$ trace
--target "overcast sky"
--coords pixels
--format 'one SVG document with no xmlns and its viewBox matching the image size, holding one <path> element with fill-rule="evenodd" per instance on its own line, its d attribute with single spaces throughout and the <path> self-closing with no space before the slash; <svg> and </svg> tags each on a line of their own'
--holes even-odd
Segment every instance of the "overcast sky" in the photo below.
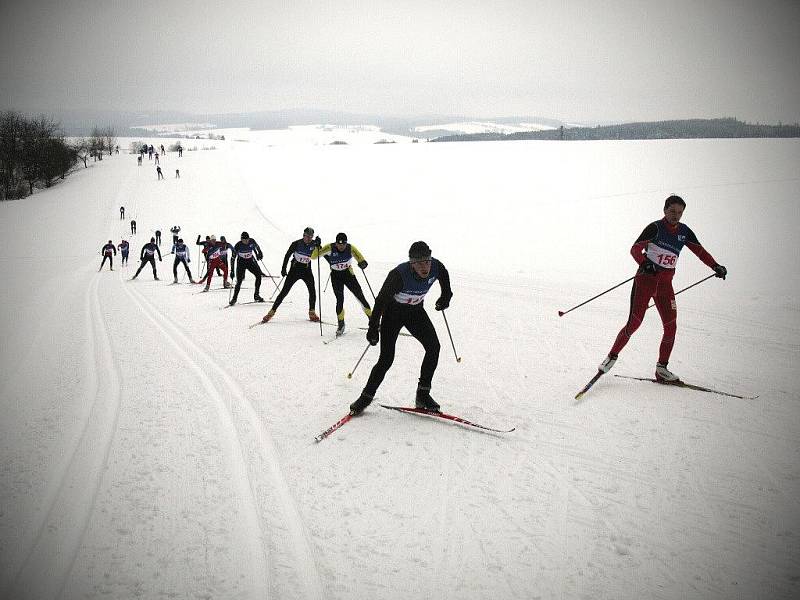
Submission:
<svg viewBox="0 0 800 600">
<path fill-rule="evenodd" d="M 0 107 L 30 112 L 72 108 L 185 110 L 198 113 L 313 108 L 403 116 L 438 114 L 485 116 L 537 115 L 571 121 L 644 120 L 733 116 L 752 122 L 800 122 L 800 0 L 346 0 L 332 1 L 288 0 L 0 0 Z"/>
</svg>

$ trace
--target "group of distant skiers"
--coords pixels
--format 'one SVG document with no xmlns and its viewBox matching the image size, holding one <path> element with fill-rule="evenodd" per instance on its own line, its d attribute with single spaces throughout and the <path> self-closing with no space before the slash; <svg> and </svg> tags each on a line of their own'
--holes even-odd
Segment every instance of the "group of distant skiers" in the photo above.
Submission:
<svg viewBox="0 0 800 600">
<path fill-rule="evenodd" d="M 440 344 L 436 331 L 424 307 L 424 299 L 437 280 L 442 291 L 434 306 L 437 311 L 447 310 L 453 295 L 449 274 L 442 262 L 432 256 L 431 248 L 423 241 L 414 242 L 409 248 L 408 259 L 390 270 L 371 308 L 353 271 L 353 261 L 362 271 L 369 266 L 362 253 L 350 241 L 345 233 L 337 233 L 334 242 L 323 245 L 313 228 L 306 227 L 301 238 L 290 243 L 283 260 L 281 270 L 283 286 L 269 311 L 262 319 L 263 324 L 270 322 L 295 283 L 302 280 L 308 289 L 308 317 L 310 321 L 320 321 L 315 308 L 317 301 L 312 262 L 324 256 L 330 267 L 330 279 L 336 299 L 337 336 L 345 332 L 344 288 L 348 288 L 361 305 L 369 321 L 366 338 L 370 345 L 380 345 L 380 354 L 359 397 L 350 406 L 351 415 L 358 415 L 369 406 L 394 360 L 396 341 L 403 327 L 422 344 L 425 353 L 420 370 L 415 402 L 417 408 L 437 412 L 440 407 L 430 395 L 433 376 L 438 363 Z M 629 317 L 597 371 L 604 374 L 613 367 L 620 353 L 643 320 L 649 302 L 652 298 L 664 326 L 655 371 L 656 380 L 663 383 L 675 383 L 680 379 L 667 368 L 675 339 L 677 310 L 672 282 L 680 252 L 685 245 L 720 278 L 725 279 L 728 272 L 702 246 L 693 231 L 680 221 L 687 204 L 680 196 L 672 195 L 665 200 L 663 218 L 648 225 L 638 237 L 631 248 L 631 254 L 638 265 L 631 292 Z M 196 241 L 205 257 L 208 272 L 197 283 L 204 283 L 208 291 L 214 272 L 222 275 L 224 288 L 232 287 L 228 280 L 228 255 L 230 251 L 230 271 L 236 275 L 236 285 L 229 305 L 235 305 L 246 272 L 250 271 L 255 278 L 254 302 L 264 302 L 259 291 L 264 274 L 258 264 L 263 258 L 263 251 L 245 230 L 234 247 L 222 235 L 218 241 L 214 235 Z M 176 226 L 169 230 L 173 233 L 174 275 L 177 284 L 177 266 L 182 263 L 192 283 L 188 247 L 178 235 L 180 228 Z M 154 256 L 161 258 L 158 236 L 143 246 L 140 255 L 141 264 L 132 279 L 136 278 L 148 261 L 152 266 L 154 278 L 158 280 Z M 103 260 L 101 268 L 120 248 L 123 264 L 127 262 L 129 244 L 124 239 L 116 248 L 110 239 L 102 248 Z"/>
</svg>

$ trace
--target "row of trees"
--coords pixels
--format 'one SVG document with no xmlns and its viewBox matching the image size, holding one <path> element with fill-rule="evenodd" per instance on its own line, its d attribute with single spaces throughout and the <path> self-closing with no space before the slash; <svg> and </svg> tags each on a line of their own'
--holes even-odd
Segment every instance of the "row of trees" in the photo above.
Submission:
<svg viewBox="0 0 800 600">
<path fill-rule="evenodd" d="M 32 118 L 15 111 L 0 112 L 0 201 L 21 198 L 33 193 L 36 187 L 50 187 L 59 179 L 64 179 L 80 159 L 87 168 L 88 158 L 93 156 L 95 160 L 101 160 L 104 152 L 112 153 L 116 145 L 116 137 L 113 128 L 94 129 L 90 137 L 69 140 L 64 136 L 59 123 L 44 115 Z"/>
</svg>

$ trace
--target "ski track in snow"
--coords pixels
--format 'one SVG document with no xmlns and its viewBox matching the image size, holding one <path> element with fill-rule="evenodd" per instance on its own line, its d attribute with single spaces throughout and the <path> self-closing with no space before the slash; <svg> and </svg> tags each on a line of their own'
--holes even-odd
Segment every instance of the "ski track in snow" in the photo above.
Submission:
<svg viewBox="0 0 800 600">
<path fill-rule="evenodd" d="M 221 405 L 220 413 L 228 422 L 229 444 L 236 447 L 232 453 L 236 456 L 239 492 L 246 500 L 249 512 L 247 519 L 257 536 L 247 542 L 252 546 L 259 546 L 270 537 L 270 522 L 275 526 L 275 521 L 264 522 L 264 517 L 271 512 L 276 498 L 289 533 L 298 582 L 302 584 L 305 598 L 319 599 L 323 597 L 322 587 L 314 556 L 303 521 L 285 481 L 274 445 L 248 399 L 227 372 L 168 317 L 154 306 L 150 300 L 132 286 L 125 286 L 126 291 L 201 380 L 209 395 Z"/>
<path fill-rule="evenodd" d="M 92 398 L 89 413 L 85 416 L 83 430 L 66 464 L 57 471 L 58 488 L 46 502 L 48 507 L 41 522 L 35 529 L 37 533 L 24 563 L 16 574 L 7 597 L 45 599 L 58 597 L 72 566 L 95 503 L 96 496 L 106 464 L 120 406 L 120 378 L 119 367 L 113 353 L 98 294 L 99 277 L 93 277 L 86 292 L 87 338 L 89 342 L 86 358 L 86 369 L 88 376 L 85 386 L 88 397 Z M 49 577 L 41 577 L 43 568 L 49 571 Z"/>
</svg>

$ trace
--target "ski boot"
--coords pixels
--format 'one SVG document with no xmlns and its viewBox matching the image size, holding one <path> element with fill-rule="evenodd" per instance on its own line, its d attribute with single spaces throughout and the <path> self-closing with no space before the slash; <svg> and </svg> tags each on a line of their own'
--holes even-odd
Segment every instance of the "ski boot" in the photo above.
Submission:
<svg viewBox="0 0 800 600">
<path fill-rule="evenodd" d="M 345 323 L 344 319 L 340 319 L 342 320 L 338 320 L 338 323 L 337 328 L 335 334 L 337 338 L 345 333 Z"/>
<path fill-rule="evenodd" d="M 320 318 L 319 317 L 314 309 L 310 309 L 308 313 L 309 320 L 313 322 L 319 322 Z"/>
<path fill-rule="evenodd" d="M 258 303 L 262 303 L 266 301 L 260 295 L 256 295 L 254 298 L 254 302 Z"/>
<path fill-rule="evenodd" d="M 178 283 L 178 279 L 177 276 L 174 276 L 174 282 L 172 283 L 176 284 Z"/>
<path fill-rule="evenodd" d="M 237 300 L 238 299 L 234 296 L 229 302 L 229 306 L 233 306 L 236 304 Z"/>
<path fill-rule="evenodd" d="M 275 314 L 275 310 L 271 309 L 262 319 L 262 323 L 266 323 L 270 321 L 271 319 Z"/>
<path fill-rule="evenodd" d="M 608 373 L 614 365 L 618 357 L 618 355 L 609 354 L 601 363 L 598 368 L 599 371 L 603 373 Z"/>
<path fill-rule="evenodd" d="M 159 278 L 156 276 L 154 276 L 154 280 L 157 281 L 159 281 Z"/>
<path fill-rule="evenodd" d="M 656 363 L 655 377 L 657 382 L 664 383 L 674 383 L 679 381 L 679 377 L 667 369 L 667 363 Z"/>
<path fill-rule="evenodd" d="M 204 289 L 204 290 L 202 291 L 207 292 L 210 290 L 210 284 L 207 284 Z"/>
<path fill-rule="evenodd" d="M 350 410 L 352 415 L 356 416 L 363 412 L 366 407 L 372 402 L 374 396 L 370 396 L 363 392 L 356 401 L 350 405 Z"/>
<path fill-rule="evenodd" d="M 225 281 L 223 285 L 224 288 L 227 289 L 231 288 L 232 286 L 229 281 Z"/>
<path fill-rule="evenodd" d="M 440 408 L 440 405 L 434 401 L 434 400 L 430 395 L 430 388 L 421 386 L 417 389 L 415 402 L 416 408 L 427 410 L 433 412 L 438 412 Z"/>
</svg>

